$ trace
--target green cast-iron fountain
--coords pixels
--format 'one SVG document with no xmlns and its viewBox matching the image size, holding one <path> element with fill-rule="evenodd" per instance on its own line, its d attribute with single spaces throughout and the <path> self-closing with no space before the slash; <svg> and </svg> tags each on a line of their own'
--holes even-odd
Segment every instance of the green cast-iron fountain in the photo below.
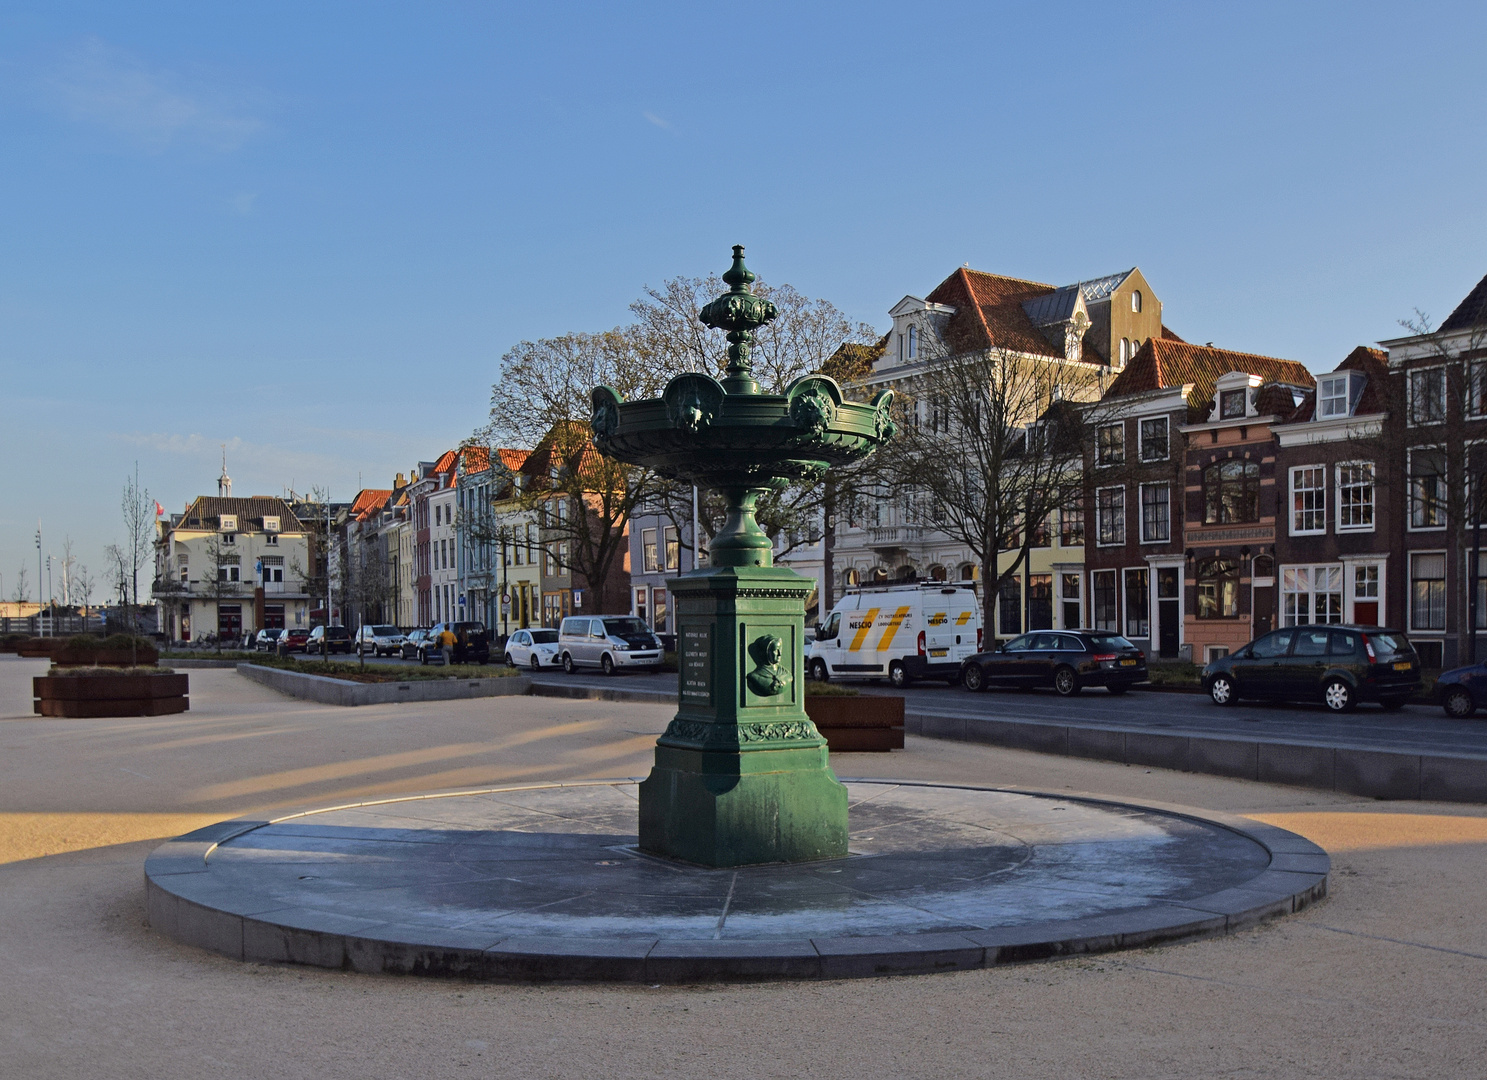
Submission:
<svg viewBox="0 0 1487 1080">
<path fill-rule="evenodd" d="M 674 377 L 660 398 L 626 403 L 607 385 L 592 390 L 592 427 L 597 448 L 618 460 L 649 467 L 670 478 L 721 491 L 726 503 L 726 522 L 711 544 L 710 566 L 682 575 L 669 584 L 675 603 L 679 673 L 679 710 L 657 743 L 654 770 L 640 786 L 639 842 L 643 850 L 716 868 L 839 857 L 847 854 L 847 792 L 828 768 L 826 744 L 804 711 L 804 605 L 813 581 L 772 562 L 771 543 L 754 518 L 758 496 L 864 457 L 893 436 L 889 390 L 882 391 L 868 404 L 847 402 L 834 379 L 814 374 L 797 379 L 781 394 L 763 394 L 751 371 L 750 348 L 754 331 L 777 316 L 775 304 L 750 292 L 755 276 L 744 264 L 742 246 L 735 246 L 732 266 L 722 277 L 731 288 L 699 313 L 705 325 L 727 331 L 729 361 L 722 382 L 700 372 Z"/>
</svg>

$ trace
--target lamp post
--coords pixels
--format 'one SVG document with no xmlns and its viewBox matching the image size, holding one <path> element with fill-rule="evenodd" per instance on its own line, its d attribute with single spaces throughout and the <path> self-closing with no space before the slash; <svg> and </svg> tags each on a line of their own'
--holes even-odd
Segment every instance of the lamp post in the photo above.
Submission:
<svg viewBox="0 0 1487 1080">
<path fill-rule="evenodd" d="M 1479 606 L 1481 538 L 1481 519 L 1483 515 L 1482 499 L 1484 490 L 1483 484 L 1487 482 L 1487 472 L 1478 479 L 1473 500 L 1473 537 L 1472 554 L 1469 569 L 1470 592 L 1469 597 L 1468 662 L 1475 665 L 1477 659 L 1477 631 L 1480 612 Z"/>
</svg>

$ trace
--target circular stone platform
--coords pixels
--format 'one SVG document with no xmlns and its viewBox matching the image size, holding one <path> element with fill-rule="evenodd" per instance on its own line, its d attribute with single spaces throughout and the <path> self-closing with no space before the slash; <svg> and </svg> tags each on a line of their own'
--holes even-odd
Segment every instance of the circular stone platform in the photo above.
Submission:
<svg viewBox="0 0 1487 1080">
<path fill-rule="evenodd" d="M 150 924 L 174 939 L 244 960 L 487 979 L 591 979 L 657 982 L 734 978 L 839 977 L 962 969 L 1218 934 L 1297 910 L 1325 895 L 1330 860 L 1321 848 L 1296 835 L 1255 821 L 1182 808 L 1006 790 L 849 779 L 852 854 L 841 860 L 716 870 L 654 858 L 636 850 L 637 787 L 629 780 L 507 788 L 389 800 L 317 810 L 269 821 L 229 820 L 172 841 L 155 850 L 145 864 Z"/>
</svg>

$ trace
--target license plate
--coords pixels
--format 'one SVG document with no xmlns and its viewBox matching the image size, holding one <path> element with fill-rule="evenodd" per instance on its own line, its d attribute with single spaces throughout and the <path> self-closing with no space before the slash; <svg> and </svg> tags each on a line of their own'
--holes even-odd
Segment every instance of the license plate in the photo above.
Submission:
<svg viewBox="0 0 1487 1080">
<path fill-rule="evenodd" d="M 1125 666 L 1132 667 L 1137 665 L 1138 661 L 1134 659 L 1124 659 L 1120 661 L 1121 666 Z"/>
<path fill-rule="evenodd" d="M 929 655 L 936 657 L 942 657 L 948 654 L 948 648 L 942 648 L 940 649 L 929 649 Z"/>
<path fill-rule="evenodd" d="M 1404 661 L 1406 662 L 1397 662 L 1393 664 L 1393 669 L 1397 671 L 1407 671 L 1412 669 L 1412 662 Z"/>
</svg>

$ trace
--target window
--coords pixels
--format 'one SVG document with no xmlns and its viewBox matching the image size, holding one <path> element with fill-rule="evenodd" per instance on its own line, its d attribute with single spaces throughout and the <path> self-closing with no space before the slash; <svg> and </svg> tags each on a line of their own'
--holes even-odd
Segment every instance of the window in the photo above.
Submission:
<svg viewBox="0 0 1487 1080">
<path fill-rule="evenodd" d="M 1316 566 L 1312 567 L 1288 567 L 1282 569 L 1283 621 L 1287 627 L 1315 623 L 1341 623 L 1343 619 L 1342 594 L 1342 566 Z"/>
<path fill-rule="evenodd" d="M 1097 539 L 1101 545 L 1121 545 L 1126 542 L 1125 531 L 1125 489 L 1121 487 L 1100 489 L 1096 493 Z"/>
<path fill-rule="evenodd" d="M 655 528 L 641 530 L 642 546 L 643 572 L 649 573 L 658 572 L 660 568 L 658 559 L 657 532 Z"/>
<path fill-rule="evenodd" d="M 1251 654 L 1257 659 L 1267 659 L 1283 657 L 1289 652 L 1295 632 L 1290 630 L 1285 630 L 1272 633 L 1256 641 L 1251 647 Z"/>
<path fill-rule="evenodd" d="M 1339 531 L 1372 531 L 1374 524 L 1374 468 L 1371 462 L 1340 463 L 1337 467 L 1338 503 L 1336 526 Z"/>
<path fill-rule="evenodd" d="M 1067 547 L 1082 546 L 1084 542 L 1084 519 L 1081 493 L 1076 490 L 1071 490 L 1065 494 L 1065 500 L 1060 512 L 1060 544 Z"/>
<path fill-rule="evenodd" d="M 1141 507 L 1141 539 L 1143 543 L 1170 542 L 1170 487 L 1166 484 L 1147 484 L 1140 487 Z"/>
<path fill-rule="evenodd" d="M 218 574 L 217 581 L 224 583 L 235 583 L 240 581 L 240 565 L 224 565 L 218 567 Z"/>
<path fill-rule="evenodd" d="M 1142 293 L 1138 290 L 1133 290 L 1131 297 L 1131 311 L 1138 313 L 1142 311 Z"/>
<path fill-rule="evenodd" d="M 1243 389 L 1223 391 L 1220 396 L 1220 419 L 1228 419 L 1241 418 L 1246 416 L 1247 390 Z"/>
<path fill-rule="evenodd" d="M 236 539 L 235 533 L 229 533 L 231 532 L 223 534 L 222 539 L 223 544 L 228 545 L 235 545 Z"/>
<path fill-rule="evenodd" d="M 1477 629 L 1487 628 L 1487 552 L 1483 552 L 1478 555 L 1476 590 L 1477 601 L 1475 625 Z"/>
<path fill-rule="evenodd" d="M 1165 460 L 1169 457 L 1169 422 L 1167 416 L 1140 420 L 1140 456 L 1142 461 L 1147 462 Z"/>
<path fill-rule="evenodd" d="M 1053 621 L 1052 574 L 1030 574 L 1028 578 L 1027 604 L 1028 630 L 1051 630 Z"/>
<path fill-rule="evenodd" d="M 1432 424 L 1443 422 L 1445 418 L 1446 384 L 1446 371 L 1443 366 L 1411 370 L 1408 380 L 1408 403 L 1410 423 L 1414 425 Z"/>
<path fill-rule="evenodd" d="M 1015 635 L 1021 633 L 1021 612 L 1022 602 L 1020 577 L 1013 576 L 1002 582 L 998 592 L 998 618 L 1001 635 Z"/>
<path fill-rule="evenodd" d="M 1487 413 L 1487 360 L 1478 360 L 1471 363 L 1468 370 L 1467 401 L 1467 411 L 1471 416 L 1480 417 Z"/>
<path fill-rule="evenodd" d="M 1257 463 L 1236 459 L 1229 459 L 1209 465 L 1204 471 L 1205 524 L 1227 524 L 1259 521 L 1259 467 Z"/>
<path fill-rule="evenodd" d="M 657 588 L 654 592 L 654 628 L 659 632 L 665 632 L 667 628 L 667 591 L 662 588 Z"/>
<path fill-rule="evenodd" d="M 1326 532 L 1325 502 L 1326 470 L 1324 466 L 1303 466 L 1290 469 L 1292 508 L 1291 535 Z"/>
<path fill-rule="evenodd" d="M 1124 570 L 1125 602 L 1125 636 L 1146 638 L 1150 636 L 1149 621 L 1149 570 L 1145 568 Z"/>
<path fill-rule="evenodd" d="M 1443 553 L 1412 554 L 1410 565 L 1410 626 L 1412 630 L 1433 631 L 1444 631 L 1446 624 L 1446 583 L 1445 579 L 1446 559 Z"/>
<path fill-rule="evenodd" d="M 917 357 L 917 327 L 912 325 L 908 328 L 907 337 L 907 351 L 908 359 L 912 360 Z"/>
<path fill-rule="evenodd" d="M 665 526 L 663 534 L 665 564 L 664 569 L 673 571 L 679 569 L 679 553 L 680 549 L 678 528 L 674 526 Z"/>
<path fill-rule="evenodd" d="M 1352 615 L 1349 621 L 1361 625 L 1379 625 L 1380 603 L 1380 566 L 1367 564 L 1353 566 L 1353 602 Z"/>
<path fill-rule="evenodd" d="M 1236 561 L 1228 558 L 1213 558 L 1200 561 L 1197 567 L 1197 617 L 1201 619 L 1236 617 L 1239 613 L 1238 607 L 1239 587 L 1239 569 Z"/>
<path fill-rule="evenodd" d="M 1326 377 L 1319 380 L 1316 416 L 1319 420 L 1332 417 L 1347 416 L 1349 411 L 1349 376 L 1345 375 Z"/>
<path fill-rule="evenodd" d="M 1092 572 L 1092 581 L 1093 623 L 1096 630 L 1118 631 L 1117 594 L 1116 572 L 1112 570 Z"/>
<path fill-rule="evenodd" d="M 1097 436 L 1097 459 L 1099 465 L 1116 465 L 1123 464 L 1125 460 L 1124 449 L 1124 424 L 1114 424 L 1098 428 Z"/>
<path fill-rule="evenodd" d="M 1051 545 L 1051 531 L 1048 517 L 1044 517 L 1033 526 L 1030 537 L 1030 547 L 1045 548 Z"/>
<path fill-rule="evenodd" d="M 1416 447 L 1409 450 L 1409 467 L 1410 525 L 1416 529 L 1441 528 L 1445 526 L 1446 479 L 1445 474 L 1445 452 L 1439 447 Z"/>
<path fill-rule="evenodd" d="M 1122 338 L 1119 344 L 1119 359 L 1121 366 L 1125 365 L 1129 359 L 1131 354 L 1130 347 L 1130 342 L 1128 338 Z"/>
</svg>

